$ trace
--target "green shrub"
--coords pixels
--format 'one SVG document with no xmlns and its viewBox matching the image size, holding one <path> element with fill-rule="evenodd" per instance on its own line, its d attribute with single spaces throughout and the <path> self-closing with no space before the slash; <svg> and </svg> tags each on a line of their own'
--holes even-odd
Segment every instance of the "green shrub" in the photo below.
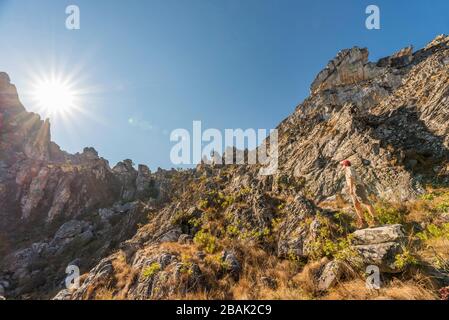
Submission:
<svg viewBox="0 0 449 320">
<path fill-rule="evenodd" d="M 338 232 L 342 234 L 344 233 L 348 233 L 351 226 L 351 224 L 353 221 L 353 217 L 351 216 L 347 213 L 343 211 L 338 211 L 340 212 L 335 213 L 334 217 L 337 223 L 336 223 L 338 230 Z"/>
<path fill-rule="evenodd" d="M 159 263 L 155 262 L 152 263 L 152 264 L 144 269 L 142 275 L 145 278 L 149 278 L 153 276 L 161 270 L 161 266 Z"/>
<path fill-rule="evenodd" d="M 198 207 L 203 210 L 205 210 L 209 208 L 209 201 L 206 199 L 201 199 L 198 203 Z"/>
<path fill-rule="evenodd" d="M 216 251 L 218 246 L 217 241 L 217 239 L 211 234 L 203 230 L 201 230 L 195 235 L 194 239 L 194 243 L 201 247 L 201 249 L 204 249 L 207 253 L 212 254 Z"/>
<path fill-rule="evenodd" d="M 381 224 L 404 224 L 405 222 L 405 217 L 407 213 L 406 209 L 400 208 L 395 208 L 391 206 L 388 206 L 388 204 L 383 204 L 385 205 L 379 206 L 376 209 L 376 218 L 379 222 Z"/>
<path fill-rule="evenodd" d="M 229 236 L 234 237 L 238 235 L 239 234 L 239 230 L 237 226 L 232 224 L 230 225 L 228 225 L 226 229 L 226 232 Z"/>
<path fill-rule="evenodd" d="M 345 238 L 340 238 L 335 240 L 327 239 L 321 239 L 314 241 L 310 244 L 311 253 L 313 258 L 318 259 L 322 257 L 326 257 L 333 258 L 344 261 L 352 261 L 358 255 L 356 251 L 351 247 L 350 236 Z"/>
<path fill-rule="evenodd" d="M 185 211 L 177 211 L 174 215 L 171 220 L 171 223 L 174 225 L 186 224 L 191 219 L 192 219 L 191 215 L 187 214 L 189 213 Z"/>
<path fill-rule="evenodd" d="M 434 200 L 435 196 L 433 193 L 427 193 L 429 194 L 425 194 L 420 197 L 422 199 L 420 200 L 430 201 Z"/>
<path fill-rule="evenodd" d="M 449 202 L 444 202 L 436 206 L 436 209 L 441 212 L 448 212 L 449 210 Z"/>
<path fill-rule="evenodd" d="M 417 233 L 417 237 L 424 241 L 426 241 L 430 239 L 443 238 L 449 239 L 449 223 L 446 223 L 441 226 L 436 226 L 438 225 L 432 224 L 428 225 L 424 231 Z"/>
<path fill-rule="evenodd" d="M 394 265 L 399 269 L 403 269 L 409 266 L 416 265 L 418 264 L 418 261 L 414 254 L 412 254 L 410 250 L 406 248 L 404 248 L 402 253 L 397 255 L 396 254 Z"/>
<path fill-rule="evenodd" d="M 205 197 L 198 202 L 198 207 L 203 210 L 211 210 L 224 209 L 228 207 L 234 203 L 236 199 L 231 195 L 229 195 L 225 196 L 222 192 L 215 191 L 217 190 L 214 190 L 206 192 Z"/>
<path fill-rule="evenodd" d="M 355 249 L 352 248 L 351 243 L 351 235 L 347 236 L 340 234 L 337 236 L 332 233 L 336 233 L 331 230 L 329 223 L 325 219 L 321 218 L 321 225 L 318 231 L 318 234 L 315 240 L 309 243 L 309 248 L 310 254 L 312 258 L 317 259 L 324 257 L 335 258 L 344 261 L 354 261 L 358 255 Z"/>
<path fill-rule="evenodd" d="M 248 195 L 251 194 L 251 189 L 248 187 L 244 187 L 246 188 L 241 189 L 238 194 L 238 197 L 243 197 Z"/>
</svg>

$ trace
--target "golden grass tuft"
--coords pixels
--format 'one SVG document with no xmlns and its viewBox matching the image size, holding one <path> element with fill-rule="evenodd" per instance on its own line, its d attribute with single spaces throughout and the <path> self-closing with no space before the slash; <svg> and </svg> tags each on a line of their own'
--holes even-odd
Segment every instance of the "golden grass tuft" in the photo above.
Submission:
<svg viewBox="0 0 449 320">
<path fill-rule="evenodd" d="M 402 281 L 395 279 L 379 290 L 371 289 L 367 288 L 365 282 L 361 279 L 356 279 L 345 283 L 341 283 L 330 291 L 327 295 L 322 298 L 325 300 L 433 300 L 438 299 L 438 296 L 431 290 L 413 281 Z"/>
</svg>

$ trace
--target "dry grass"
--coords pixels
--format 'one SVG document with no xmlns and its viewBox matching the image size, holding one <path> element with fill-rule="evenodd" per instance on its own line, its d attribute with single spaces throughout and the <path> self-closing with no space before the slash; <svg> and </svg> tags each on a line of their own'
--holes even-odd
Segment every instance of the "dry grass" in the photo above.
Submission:
<svg viewBox="0 0 449 320">
<path fill-rule="evenodd" d="M 442 260 L 449 261 L 449 239 L 443 238 L 436 238 L 427 240 L 423 249 L 419 251 L 419 254 L 422 259 L 428 262 L 434 261 L 434 259 L 438 259 Z"/>
<path fill-rule="evenodd" d="M 438 299 L 438 296 L 431 290 L 413 281 L 406 281 L 404 282 L 396 279 L 387 284 L 387 286 L 379 290 L 369 289 L 362 279 L 356 279 L 346 283 L 342 283 L 330 291 L 329 294 L 322 298 L 325 300 L 403 300 L 433 300 Z"/>
<path fill-rule="evenodd" d="M 127 264 L 125 255 L 120 252 L 117 257 L 117 258 L 113 260 L 113 266 L 115 273 L 114 272 L 115 282 L 115 289 L 114 296 L 118 299 L 126 299 L 129 290 L 131 285 L 135 282 L 139 274 L 138 270 L 133 269 Z"/>
<path fill-rule="evenodd" d="M 208 290 L 200 290 L 196 292 L 192 292 L 182 295 L 176 294 L 169 297 L 169 299 L 214 299 L 221 300 L 225 299 L 244 300 L 252 299 L 256 300 L 267 299 L 308 299 L 309 297 L 301 288 L 298 282 L 294 281 L 294 276 L 298 273 L 300 266 L 294 262 L 279 259 L 275 256 L 268 253 L 254 243 L 248 242 L 233 241 L 232 244 L 228 242 L 227 247 L 238 255 L 242 268 L 242 273 L 237 281 L 225 273 L 220 276 L 222 266 L 220 260 L 220 253 L 208 255 L 203 261 L 195 257 L 196 247 L 176 244 L 164 244 L 165 249 L 181 249 L 191 257 L 193 261 L 199 265 L 201 269 L 205 280 L 208 285 Z M 270 286 L 268 278 L 275 281 Z"/>
<path fill-rule="evenodd" d="M 94 300 L 114 300 L 116 299 L 113 291 L 103 287 L 96 290 L 92 298 Z"/>
<path fill-rule="evenodd" d="M 318 295 L 317 286 L 317 282 L 318 276 L 320 271 L 328 261 L 326 258 L 325 258 L 320 261 L 311 262 L 304 267 L 303 270 L 294 277 L 294 280 L 301 288 L 308 297 L 314 297 Z"/>
<path fill-rule="evenodd" d="M 408 211 L 409 209 L 408 221 L 414 221 L 430 223 L 434 220 L 438 220 L 438 218 L 442 212 L 438 212 L 438 207 L 449 202 L 449 193 L 448 189 L 441 188 L 437 188 L 427 187 L 427 193 L 419 199 L 408 203 Z"/>
</svg>

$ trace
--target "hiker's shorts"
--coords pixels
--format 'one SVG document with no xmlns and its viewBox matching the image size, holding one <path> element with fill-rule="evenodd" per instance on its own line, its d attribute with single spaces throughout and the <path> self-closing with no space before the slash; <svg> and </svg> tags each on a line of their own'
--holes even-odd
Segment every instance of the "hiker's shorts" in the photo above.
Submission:
<svg viewBox="0 0 449 320">
<path fill-rule="evenodd" d="M 369 200 L 367 192 L 364 186 L 357 185 L 355 189 L 354 196 L 358 201 L 359 202 L 363 204 L 370 204 L 370 200 Z"/>
</svg>

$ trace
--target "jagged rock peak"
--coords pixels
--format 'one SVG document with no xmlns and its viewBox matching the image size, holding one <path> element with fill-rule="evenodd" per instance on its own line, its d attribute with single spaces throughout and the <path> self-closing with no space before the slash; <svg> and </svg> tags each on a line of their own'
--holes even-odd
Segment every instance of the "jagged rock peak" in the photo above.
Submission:
<svg viewBox="0 0 449 320">
<path fill-rule="evenodd" d="M 10 83 L 10 78 L 8 74 L 4 72 L 0 72 L 0 86 L 2 86 L 6 84 L 9 85 Z"/>
<path fill-rule="evenodd" d="M 444 34 L 440 34 L 442 35 L 439 35 L 428 44 L 425 48 L 425 50 L 427 50 L 433 47 L 441 45 L 445 45 L 445 46 L 449 45 L 449 35 Z"/>
<path fill-rule="evenodd" d="M 18 94 L 15 86 L 11 83 L 10 78 L 8 74 L 4 72 L 0 72 L 0 111 L 4 112 L 8 116 L 16 115 L 20 113 L 25 112 L 25 109 L 19 100 Z"/>
<path fill-rule="evenodd" d="M 331 60 L 323 70 L 316 77 L 311 86 L 312 95 L 318 92 L 336 87 L 353 84 L 361 81 L 368 80 L 378 75 L 381 69 L 368 61 L 369 52 L 366 48 L 352 47 L 354 48 L 341 50 L 335 58 Z"/>
</svg>

